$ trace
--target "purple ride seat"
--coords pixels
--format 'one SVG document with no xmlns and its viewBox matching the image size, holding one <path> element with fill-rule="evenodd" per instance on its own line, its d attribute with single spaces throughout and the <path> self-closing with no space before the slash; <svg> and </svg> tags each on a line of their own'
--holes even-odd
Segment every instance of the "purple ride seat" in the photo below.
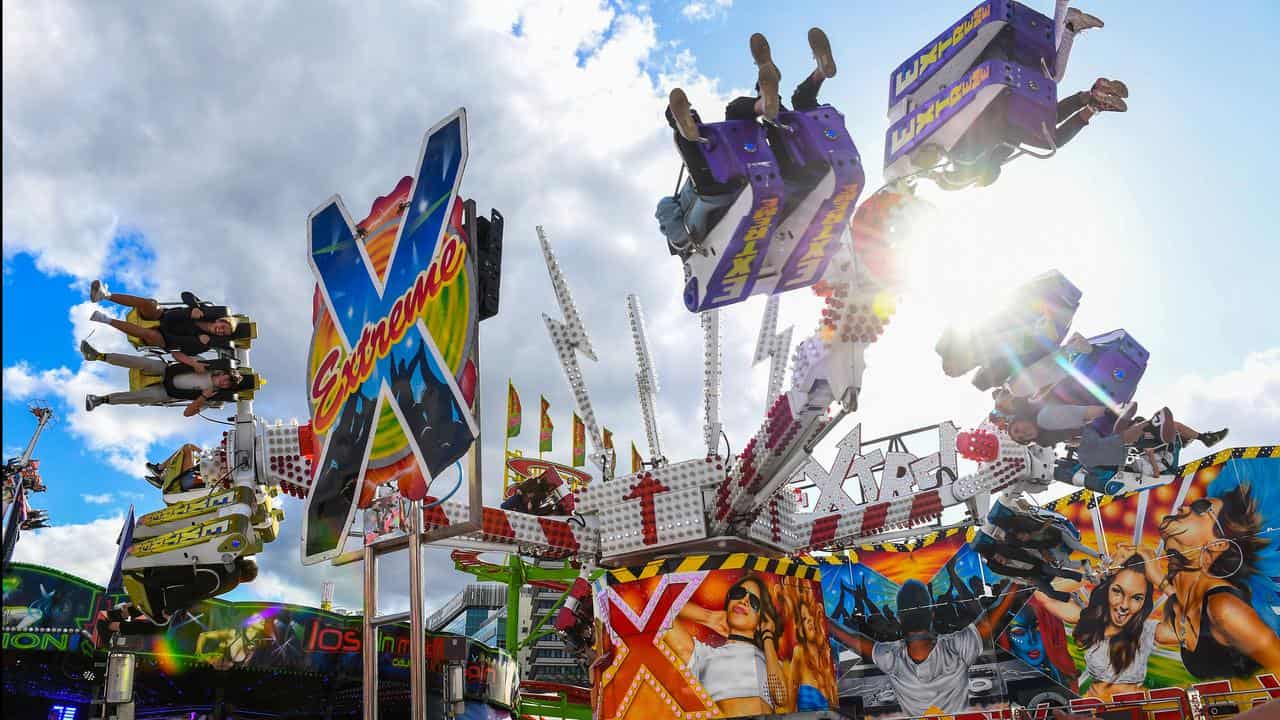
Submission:
<svg viewBox="0 0 1280 720">
<path fill-rule="evenodd" d="M 1038 71 L 1013 62 L 993 60 L 978 65 L 950 85 L 926 100 L 887 130 L 885 139 L 884 174 L 886 181 L 893 181 L 934 166 L 939 158 L 955 151 L 969 158 L 983 157 L 1000 143 L 1023 144 L 1046 149 L 1051 146 L 1051 136 L 1057 120 L 1057 85 Z"/>
<path fill-rule="evenodd" d="M 1094 347 L 1093 352 L 1071 356 L 1070 363 L 1081 376 L 1088 379 L 1088 384 L 1105 394 L 1105 398 L 1098 398 L 1086 384 L 1077 380 L 1073 374 L 1055 386 L 1051 394 L 1059 402 L 1072 405 L 1097 405 L 1108 399 L 1110 404 L 1124 403 L 1132 400 L 1138 383 L 1145 371 L 1150 354 L 1122 328 L 1089 339 L 1089 343 Z"/>
<path fill-rule="evenodd" d="M 785 196 L 781 174 L 762 127 L 752 121 L 728 121 L 698 125 L 700 133 L 708 142 L 698 145 L 716 182 L 742 185 L 737 198 L 718 223 L 709 230 L 699 249 L 685 263 L 689 275 L 683 294 L 685 305 L 691 311 L 696 312 L 734 304 L 750 296 L 768 251 L 769 242 L 779 221 Z"/>
<path fill-rule="evenodd" d="M 902 63 L 891 73 L 887 115 L 892 123 L 914 110 L 924 100 L 952 84 L 976 65 L 994 59 L 1009 60 L 1033 69 L 1052 66 L 1056 58 L 1052 19 L 1021 3 L 1010 0 L 984 0 Z"/>
<path fill-rule="evenodd" d="M 771 276 L 757 291 L 778 293 L 809 286 L 823 277 L 829 264 L 841 247 L 838 241 L 865 185 L 865 177 L 859 154 L 845 126 L 843 115 L 828 104 L 807 111 L 779 113 L 778 122 L 790 129 L 773 130 L 769 134 L 790 190 L 805 186 L 805 192 L 782 220 L 761 275 Z"/>
</svg>

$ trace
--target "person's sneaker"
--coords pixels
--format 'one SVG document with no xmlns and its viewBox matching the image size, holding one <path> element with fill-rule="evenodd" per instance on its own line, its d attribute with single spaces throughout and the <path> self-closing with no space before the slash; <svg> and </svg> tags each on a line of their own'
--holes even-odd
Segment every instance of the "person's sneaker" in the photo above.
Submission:
<svg viewBox="0 0 1280 720">
<path fill-rule="evenodd" d="M 684 90 L 677 87 L 672 90 L 669 95 L 669 108 L 675 121 L 677 129 L 681 136 L 692 142 L 698 142 L 702 140 L 691 110 L 691 104 Z"/>
<path fill-rule="evenodd" d="M 99 302 L 110 296 L 110 292 L 105 284 L 98 280 L 91 281 L 89 295 L 91 302 Z"/>
<path fill-rule="evenodd" d="M 90 317 L 90 321 L 101 323 L 110 323 L 114 318 L 103 312 L 94 310 Z"/>
<path fill-rule="evenodd" d="M 1081 11 L 1075 8 L 1068 8 L 1065 20 L 1065 24 L 1068 30 L 1073 33 L 1077 33 L 1087 30 L 1105 27 L 1103 21 L 1099 18 L 1093 15 Z"/>
<path fill-rule="evenodd" d="M 1117 418 L 1113 426 L 1113 434 L 1119 434 L 1134 424 L 1137 408 L 1137 402 L 1130 402 L 1122 405 L 1116 410 Z"/>
<path fill-rule="evenodd" d="M 1114 95 L 1120 98 L 1126 98 L 1130 95 L 1126 84 L 1122 81 L 1100 77 L 1095 82 L 1090 91 L 1096 93 L 1097 92 Z"/>
<path fill-rule="evenodd" d="M 180 296 L 182 303 L 193 308 L 198 306 L 201 304 L 201 300 L 190 291 L 183 291 Z"/>
<path fill-rule="evenodd" d="M 1224 428 L 1217 431 L 1200 433 L 1197 439 L 1201 441 L 1206 447 L 1212 447 L 1226 438 L 1229 432 L 1229 428 Z"/>
<path fill-rule="evenodd" d="M 758 76 L 758 84 L 760 95 L 764 102 L 763 116 L 771 121 L 776 119 L 780 109 L 780 103 L 779 88 L 781 75 L 776 66 L 771 62 L 760 66 Z"/>
<path fill-rule="evenodd" d="M 85 408 L 87 412 L 91 412 L 100 405 L 105 403 L 107 399 L 103 396 L 93 395 L 86 395 Z"/>
<path fill-rule="evenodd" d="M 1090 99 L 1089 104 L 1095 111 L 1102 112 L 1108 111 L 1117 112 L 1123 112 L 1127 111 L 1127 104 L 1124 99 L 1116 95 L 1095 90 L 1090 92 Z"/>
<path fill-rule="evenodd" d="M 98 361 L 103 359 L 103 353 L 99 352 L 89 344 L 87 340 L 82 340 L 79 346 L 79 350 L 86 361 Z"/>
<path fill-rule="evenodd" d="M 753 33 L 749 40 L 749 44 L 754 63 L 758 66 L 770 65 L 773 64 L 770 46 L 764 35 L 760 33 Z"/>
<path fill-rule="evenodd" d="M 808 41 L 818 68 L 826 79 L 835 77 L 837 70 L 829 40 L 826 34 L 821 28 L 813 27 L 808 32 Z"/>
<path fill-rule="evenodd" d="M 164 464 L 148 462 L 146 464 L 147 469 L 151 471 L 154 475 L 159 476 L 163 475 L 165 470 Z"/>
</svg>

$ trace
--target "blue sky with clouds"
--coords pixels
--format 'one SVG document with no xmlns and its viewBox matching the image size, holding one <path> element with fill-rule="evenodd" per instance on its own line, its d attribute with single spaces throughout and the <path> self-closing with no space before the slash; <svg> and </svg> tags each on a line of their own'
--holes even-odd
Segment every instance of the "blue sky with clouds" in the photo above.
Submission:
<svg viewBox="0 0 1280 720">
<path fill-rule="evenodd" d="M 969 9 L 970 3 L 758 3 L 548 4 L 513 1 L 446 8 L 345 8 L 319 3 L 289 10 L 228 5 L 184 5 L 163 18 L 131 8 L 55 3 L 4 10 L 4 99 L 3 448 L 10 456 L 26 442 L 35 421 L 22 410 L 32 398 L 48 399 L 61 417 L 41 440 L 38 454 L 50 491 L 35 500 L 63 530 L 23 539 L 30 557 L 90 574 L 112 556 L 107 521 L 133 501 L 144 511 L 160 504 L 136 472 L 142 458 L 159 459 L 183 441 L 215 443 L 221 427 L 170 412 L 113 407 L 86 417 L 77 399 L 124 379 L 81 364 L 75 343 L 89 331 L 86 281 L 103 274 L 117 287 L 169 297 L 188 286 L 259 316 L 263 337 L 254 350 L 270 381 L 258 404 L 263 416 L 287 418 L 304 414 L 302 370 L 310 297 L 303 249 L 306 213 L 335 191 L 358 213 L 408 171 L 422 130 L 459 103 L 470 109 L 472 158 L 463 192 L 504 210 L 508 232 L 503 314 L 486 328 L 485 428 L 497 438 L 506 377 L 515 377 L 529 408 L 540 391 L 566 416 L 571 402 L 537 315 L 554 307 L 531 229 L 540 222 L 551 232 L 602 361 L 586 369 L 599 414 L 626 440 L 642 438 L 621 299 L 629 291 L 641 292 L 663 387 L 658 411 L 674 455 L 695 451 L 701 369 L 685 362 L 701 336 L 678 302 L 679 267 L 667 256 L 650 213 L 680 167 L 660 114 L 670 85 L 682 84 L 708 117 L 755 80 L 745 42 L 752 31 L 767 31 L 787 89 L 811 69 L 804 32 L 817 23 L 830 33 L 840 68 L 822 96 L 841 109 L 868 165 L 868 184 L 878 184 L 888 70 Z M 1126 326 L 1153 353 L 1140 401 L 1166 404 L 1206 425 L 1232 424 L 1240 442 L 1280 440 L 1280 326 L 1271 319 L 1280 301 L 1280 256 L 1273 239 L 1280 208 L 1272 198 L 1272 107 L 1280 85 L 1269 63 L 1280 6 L 1264 2 L 1232 4 L 1229 19 L 1198 3 L 1098 3 L 1083 6 L 1108 24 L 1077 39 L 1065 89 L 1086 88 L 1097 75 L 1124 79 L 1131 89 L 1129 113 L 1103 116 L 1051 161 L 1019 160 L 990 188 L 950 194 L 922 190 L 946 218 L 945 230 L 916 250 L 917 279 L 883 342 L 872 349 L 860 420 L 884 432 L 951 417 L 961 424 L 977 420 L 984 399 L 961 381 L 945 381 L 930 348 L 941 325 L 989 307 L 1014 283 L 1050 267 L 1061 267 L 1086 293 L 1076 326 L 1088 334 Z M 757 424 L 765 369 L 748 367 L 761 307 L 753 301 L 726 315 L 726 423 L 737 448 Z M 272 547 L 266 580 L 237 593 L 298 599 L 315 594 L 326 571 L 296 568 L 296 524 L 294 535 Z M 813 325 L 812 303 L 788 298 L 783 315 L 803 338 Z"/>
</svg>

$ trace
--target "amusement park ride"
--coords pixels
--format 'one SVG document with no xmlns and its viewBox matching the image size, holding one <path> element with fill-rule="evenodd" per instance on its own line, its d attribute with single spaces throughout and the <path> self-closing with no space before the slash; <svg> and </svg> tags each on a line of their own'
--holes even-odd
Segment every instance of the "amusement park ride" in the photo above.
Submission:
<svg viewBox="0 0 1280 720">
<path fill-rule="evenodd" d="M 459 569 L 509 584 L 548 583 L 565 593 L 549 620 L 592 667 L 591 713 L 602 719 L 857 714 L 837 694 L 827 626 L 787 618 L 823 618 L 821 576 L 844 551 L 870 543 L 918 542 L 954 507 L 974 551 L 1024 598 L 1036 588 L 1061 601 L 1053 578 L 1094 579 L 1114 554 L 1086 545 L 1071 520 L 1026 499 L 1058 480 L 1107 497 L 1147 492 L 1181 477 L 1170 435 L 1149 454 L 1124 435 L 1149 353 L 1122 329 L 1090 337 L 1067 333 L 1083 293 L 1057 271 L 1034 278 L 972 335 L 947 334 L 936 344 L 946 374 L 970 374 L 980 390 L 1000 389 L 1013 403 L 1102 408 L 1079 425 L 1065 455 L 1058 440 L 1014 440 L 1016 417 L 998 409 L 975 430 L 950 423 L 864 442 L 860 425 L 846 426 L 829 466 L 812 453 L 859 408 L 866 348 L 886 330 L 901 289 L 894 260 L 922 207 L 914 184 L 933 179 L 945 188 L 990 182 L 1001 163 L 1022 155 L 1047 157 L 1055 152 L 1060 42 L 1074 30 L 1013 0 L 986 0 L 891 73 L 883 174 L 887 185 L 862 201 L 865 171 L 841 112 L 828 105 L 760 120 L 701 123 L 699 151 L 717 182 L 734 188 L 732 201 L 681 257 L 686 280 L 682 299 L 704 329 L 704 452 L 690 458 L 667 458 L 656 419 L 657 377 L 638 297 L 626 296 L 649 459 L 629 473 L 619 472 L 611 443 L 602 432 L 578 361 L 597 356 L 543 227 L 535 229 L 560 312 L 544 321 L 572 394 L 599 477 L 589 482 L 554 483 L 556 502 L 483 506 L 479 434 L 479 322 L 497 314 L 504 221 L 496 210 L 486 219 L 458 195 L 468 147 L 465 111 L 453 112 L 425 135 L 415 177 L 406 177 L 358 223 L 335 196 L 309 218 L 308 257 L 317 280 L 308 376 L 312 418 L 306 426 L 266 424 L 253 415 L 251 388 L 237 394 L 234 426 L 217 449 L 183 448 L 153 470 L 167 508 L 139 517 L 121 557 L 124 586 L 133 604 L 106 617 L 134 630 L 252 578 L 248 560 L 276 538 L 281 517 L 278 491 L 305 499 L 303 562 L 365 563 L 365 718 L 376 718 L 376 628 L 394 618 L 376 613 L 376 560 L 387 551 L 410 549 L 411 663 L 422 664 L 421 547 L 428 542 L 452 546 Z M 752 437 L 734 456 L 722 450 L 720 311 L 759 293 L 769 295 L 753 361 L 770 360 L 767 408 Z M 779 296 L 809 286 L 825 303 L 815 330 L 791 350 L 792 328 L 777 331 Z M 920 457 L 905 450 L 907 436 L 936 433 L 938 449 Z M 249 338 L 223 352 L 241 368 L 248 366 Z M 478 551 L 509 552 L 506 563 L 484 563 Z M 715 630 L 727 640 L 683 629 L 689 621 Z M 523 475 L 533 480 L 555 468 L 525 464 Z M 561 561 L 554 570 L 529 565 L 520 558 Z M 413 680 L 413 709 L 421 717 L 421 681 Z M 957 714 L 959 709 L 938 701 L 933 714 Z M 511 620 L 507 650 L 522 645 Z M 351 536 L 365 538 L 362 549 L 345 551 Z M 1189 713 L 1185 692 L 1173 706 Z M 844 488 L 856 476 L 858 499 Z M 358 509 L 365 531 L 352 533 Z M 912 708 L 899 687 L 903 715 Z"/>
</svg>

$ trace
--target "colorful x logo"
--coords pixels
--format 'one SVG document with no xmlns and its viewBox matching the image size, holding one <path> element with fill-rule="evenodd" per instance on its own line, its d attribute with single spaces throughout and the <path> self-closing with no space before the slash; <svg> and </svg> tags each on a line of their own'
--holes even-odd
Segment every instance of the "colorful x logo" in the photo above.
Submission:
<svg viewBox="0 0 1280 720">
<path fill-rule="evenodd" d="M 336 195 L 309 216 L 308 255 L 319 289 L 345 347 L 345 360 L 322 367 L 314 382 L 340 383 L 335 402 L 316 417 L 317 432 L 328 432 L 310 495 L 304 528 L 303 561 L 310 565 L 338 554 L 354 517 L 359 486 L 366 470 L 377 421 L 385 400 L 389 401 L 425 479 L 429 480 L 465 455 L 479 432 L 473 416 L 420 314 L 438 286 L 442 267 L 462 260 L 437 256 L 467 158 L 466 112 L 460 108 L 431 129 L 424 138 L 416 175 L 383 278 L 379 277 L 341 199 Z"/>
</svg>

